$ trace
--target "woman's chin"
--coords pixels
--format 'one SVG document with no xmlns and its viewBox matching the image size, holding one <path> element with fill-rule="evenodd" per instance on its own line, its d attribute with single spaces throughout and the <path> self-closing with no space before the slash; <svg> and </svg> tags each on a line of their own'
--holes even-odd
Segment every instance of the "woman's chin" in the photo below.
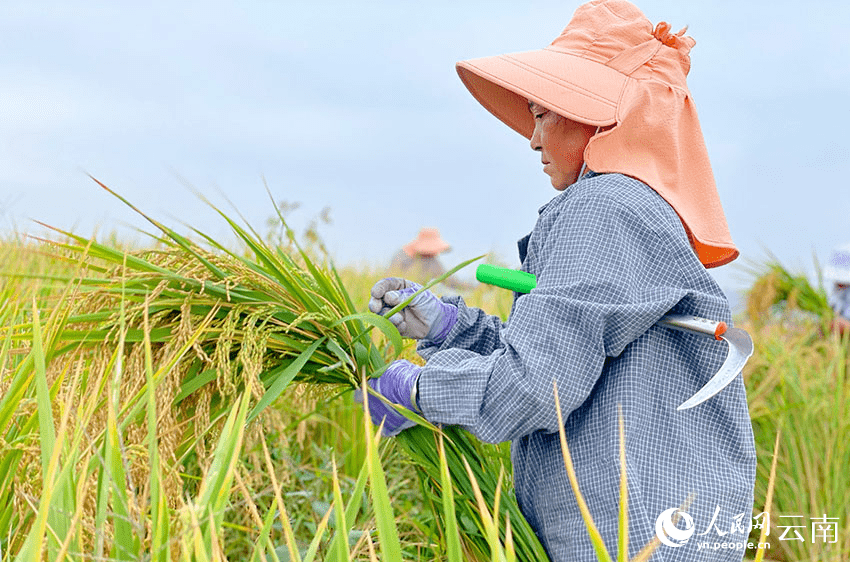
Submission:
<svg viewBox="0 0 850 562">
<path fill-rule="evenodd" d="M 551 180 L 552 187 L 557 191 L 563 191 L 572 184 L 566 181 L 562 178 L 552 177 Z"/>
</svg>

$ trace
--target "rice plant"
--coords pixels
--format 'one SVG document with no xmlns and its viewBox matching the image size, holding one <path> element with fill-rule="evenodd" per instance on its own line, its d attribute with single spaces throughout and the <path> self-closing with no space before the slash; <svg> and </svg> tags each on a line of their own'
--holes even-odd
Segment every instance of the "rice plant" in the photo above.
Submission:
<svg viewBox="0 0 850 562">
<path fill-rule="evenodd" d="M 756 483 L 756 497 L 765 497 L 769 471 L 766 461 L 775 435 L 782 432 L 782 446 L 777 457 L 776 484 L 770 513 L 772 554 L 781 560 L 836 562 L 850 558 L 850 488 L 847 484 L 850 453 L 847 437 L 850 432 L 850 377 L 847 372 L 850 349 L 847 338 L 825 331 L 819 317 L 787 319 L 760 327 L 743 325 L 753 333 L 755 352 L 744 372 L 759 461 L 759 471 Z M 812 540 L 811 532 L 806 532 L 803 540 L 777 540 L 785 531 L 782 526 L 797 524 L 811 528 L 812 518 L 834 518 L 829 522 L 836 523 L 834 541 Z"/>
<path fill-rule="evenodd" d="M 220 517 L 221 500 L 229 493 L 233 467 L 215 461 L 223 455 L 232 462 L 238 444 L 230 439 L 222 446 L 222 435 L 234 436 L 234 422 L 261 423 L 269 407 L 296 381 L 342 395 L 362 384 L 365 377 L 379 376 L 404 347 L 393 325 L 382 316 L 357 311 L 334 266 L 317 262 L 292 239 L 297 251 L 294 255 L 266 244 L 261 236 L 216 209 L 246 247 L 246 253 L 228 249 L 200 231 L 193 231 L 203 246 L 150 218 L 121 198 L 156 227 L 156 248 L 133 252 L 57 230 L 65 241 L 51 241 L 54 258 L 66 260 L 70 271 L 62 276 L 17 271 L 14 277 L 65 287 L 48 320 L 39 318 L 37 305 L 21 312 L 33 321 L 8 323 L 1 334 L 8 346 L 25 346 L 44 337 L 50 341 L 13 379 L 25 390 L 34 374 L 43 373 L 42 364 L 68 365 L 49 381 L 46 375 L 36 377 L 39 406 L 25 426 L 30 434 L 53 440 L 45 413 L 58 395 L 67 396 L 66 412 L 77 411 L 69 428 L 75 443 L 43 443 L 41 449 L 59 456 L 42 459 L 45 487 L 55 485 L 61 475 L 79 472 L 88 476 L 62 486 L 72 498 L 52 509 L 31 509 L 37 518 L 0 506 L 0 529 L 11 529 L 18 538 L 35 528 L 60 548 L 66 541 L 120 559 L 155 544 L 162 548 L 169 525 L 192 530 L 197 539 L 220 545 L 221 520 L 206 526 L 209 517 Z M 465 458 L 487 503 L 501 497 L 500 510 L 510 515 L 512 539 L 520 559 L 545 560 L 545 552 L 523 518 L 493 457 L 481 454 L 482 445 L 458 428 L 438 429 L 419 418 L 420 425 L 396 439 L 420 469 L 424 488 L 432 497 L 431 505 L 441 505 L 445 485 L 439 461 L 439 439 L 443 439 L 459 521 L 477 521 L 474 491 L 464 465 Z M 467 559 L 490 559 L 487 529 L 475 524 L 464 527 L 460 542 Z M 40 520 L 44 512 L 68 514 L 74 505 L 91 525 L 64 526 Z M 79 373 L 88 392 L 81 398 L 66 391 L 66 372 Z M 4 395 L 3 410 L 20 420 L 20 392 Z M 12 550 L 34 553 L 36 538 L 20 546 L 20 538 L 12 541 Z M 9 475 L 29 460 L 24 454 L 8 460 Z M 446 536 L 442 508 L 433 512 L 439 535 Z M 0 494 L 14 495 L 13 476 Z M 127 492 L 140 486 L 151 488 L 139 497 Z M 58 475 L 48 472 L 60 459 L 64 472 Z M 203 509 L 180 500 L 188 492 Z M 11 418 L 0 419 L 0 430 L 10 427 Z M 217 486 L 206 485 L 217 470 Z"/>
<path fill-rule="evenodd" d="M 805 275 L 794 275 L 774 258 L 765 264 L 751 267 L 750 272 L 755 279 L 747 294 L 747 314 L 751 321 L 758 322 L 764 321 L 778 308 L 785 310 L 799 310 L 829 320 L 833 314 L 821 282 L 815 287 Z"/>
</svg>

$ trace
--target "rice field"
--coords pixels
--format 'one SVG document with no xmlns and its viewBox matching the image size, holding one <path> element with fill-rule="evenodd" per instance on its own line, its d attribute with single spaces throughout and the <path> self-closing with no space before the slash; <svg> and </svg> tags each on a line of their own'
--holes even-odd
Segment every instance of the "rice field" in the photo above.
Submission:
<svg viewBox="0 0 850 562">
<path fill-rule="evenodd" d="M 309 240 L 287 232 L 276 239 L 221 214 L 241 243 L 227 248 L 200 232 L 178 233 L 151 217 L 151 242 L 142 248 L 57 232 L 49 240 L 5 240 L 0 249 L 0 560 L 545 560 L 545 555 L 519 512 L 512 494 L 508 445 L 485 445 L 457 428 L 422 425 L 391 439 L 381 439 L 350 392 L 396 357 L 419 361 L 411 342 L 401 340 L 390 323 L 365 311 L 370 285 L 385 273 L 378 268 L 335 268 Z M 756 272 L 746 318 L 739 323 L 753 335 L 756 351 L 744 372 L 760 460 L 754 515 L 768 511 L 770 548 L 746 556 L 779 561 L 841 561 L 850 559 L 850 409 L 850 379 L 847 374 L 848 340 L 830 332 L 822 291 L 776 265 Z M 505 318 L 510 308 L 510 293 L 490 287 L 464 289 L 467 302 Z M 810 540 L 811 519 L 824 516 L 834 531 L 825 541 Z M 794 515 L 806 540 L 779 540 Z"/>
</svg>

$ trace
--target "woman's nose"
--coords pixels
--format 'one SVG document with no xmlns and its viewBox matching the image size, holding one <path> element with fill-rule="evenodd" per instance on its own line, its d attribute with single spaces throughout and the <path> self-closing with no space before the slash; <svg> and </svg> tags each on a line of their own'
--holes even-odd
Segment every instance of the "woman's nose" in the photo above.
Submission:
<svg viewBox="0 0 850 562">
<path fill-rule="evenodd" d="M 539 128 L 536 123 L 534 128 L 533 133 L 530 139 L 530 145 L 533 151 L 542 151 L 542 145 L 540 141 L 540 137 Z"/>
</svg>

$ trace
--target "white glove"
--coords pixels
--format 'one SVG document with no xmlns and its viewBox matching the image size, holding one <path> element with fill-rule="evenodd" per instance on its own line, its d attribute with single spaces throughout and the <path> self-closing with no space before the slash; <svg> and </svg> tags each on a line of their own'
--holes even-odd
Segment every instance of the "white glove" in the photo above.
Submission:
<svg viewBox="0 0 850 562">
<path fill-rule="evenodd" d="M 457 320 L 457 307 L 444 302 L 431 292 L 426 290 L 415 297 L 406 307 L 389 318 L 403 337 L 420 340 L 427 339 L 436 344 L 442 343 Z M 391 309 L 408 298 L 422 287 L 409 280 L 398 278 L 383 278 L 372 287 L 369 308 L 374 313 L 384 315 Z"/>
</svg>

